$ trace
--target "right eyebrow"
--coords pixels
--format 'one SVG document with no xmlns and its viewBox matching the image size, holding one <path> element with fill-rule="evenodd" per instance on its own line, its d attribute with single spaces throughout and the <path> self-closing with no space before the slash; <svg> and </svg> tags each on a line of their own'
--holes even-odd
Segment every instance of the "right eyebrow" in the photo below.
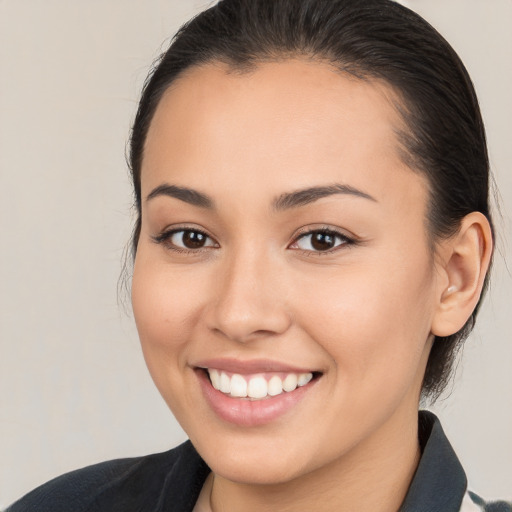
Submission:
<svg viewBox="0 0 512 512">
<path fill-rule="evenodd" d="M 198 207 L 209 209 L 214 209 L 214 202 L 212 198 L 196 190 L 165 183 L 158 186 L 149 193 L 146 199 L 148 201 L 156 197 L 163 196 L 172 197 Z"/>
</svg>

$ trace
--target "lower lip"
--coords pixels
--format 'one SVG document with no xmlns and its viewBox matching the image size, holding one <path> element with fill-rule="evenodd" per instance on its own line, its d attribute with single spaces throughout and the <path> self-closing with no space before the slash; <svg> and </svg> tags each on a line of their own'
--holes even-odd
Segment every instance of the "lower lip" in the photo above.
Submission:
<svg viewBox="0 0 512 512">
<path fill-rule="evenodd" d="M 211 384 L 209 378 L 204 370 L 198 370 L 197 373 L 203 394 L 212 410 L 222 419 L 230 423 L 247 427 L 263 425 L 267 424 L 277 419 L 298 404 L 312 387 L 318 379 L 314 379 L 304 386 L 296 388 L 293 392 L 284 392 L 279 395 L 258 400 L 231 397 L 214 388 Z"/>
</svg>

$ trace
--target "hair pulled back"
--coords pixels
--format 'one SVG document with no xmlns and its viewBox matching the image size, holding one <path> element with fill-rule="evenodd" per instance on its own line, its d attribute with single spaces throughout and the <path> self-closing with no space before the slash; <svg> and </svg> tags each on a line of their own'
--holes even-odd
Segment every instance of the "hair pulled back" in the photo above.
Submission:
<svg viewBox="0 0 512 512">
<path fill-rule="evenodd" d="M 491 222 L 488 200 L 489 174 L 485 132 L 475 92 L 467 71 L 456 53 L 440 34 L 417 14 L 391 0 L 222 0 L 188 22 L 180 29 L 146 81 L 132 130 L 129 158 L 133 181 L 137 214 L 132 243 L 132 251 L 135 256 L 141 225 L 141 171 L 145 141 L 152 118 L 164 92 L 186 69 L 213 62 L 225 63 L 232 69 L 242 72 L 252 69 L 259 63 L 301 57 L 323 61 L 362 80 L 378 79 L 389 83 L 400 98 L 398 107 L 407 129 L 398 134 L 404 159 L 411 169 L 425 176 L 430 189 L 427 225 L 433 250 L 436 241 L 456 233 L 463 217 L 474 211 L 482 212 Z M 464 327 L 452 336 L 435 338 L 427 365 L 422 392 L 424 397 L 437 398 L 447 384 L 457 351 L 473 327 L 479 303 Z"/>
</svg>

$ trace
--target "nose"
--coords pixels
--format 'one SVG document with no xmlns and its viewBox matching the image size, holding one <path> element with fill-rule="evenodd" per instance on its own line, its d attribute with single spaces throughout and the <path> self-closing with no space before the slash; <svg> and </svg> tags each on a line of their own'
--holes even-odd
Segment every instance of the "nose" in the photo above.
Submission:
<svg viewBox="0 0 512 512">
<path fill-rule="evenodd" d="M 234 341 L 244 343 L 253 340 L 283 334 L 289 327 L 291 322 L 287 305 L 285 287 L 275 263 L 266 258 L 254 253 L 240 256 L 224 261 L 217 277 L 217 286 L 212 298 L 207 318 L 210 329 Z"/>
</svg>

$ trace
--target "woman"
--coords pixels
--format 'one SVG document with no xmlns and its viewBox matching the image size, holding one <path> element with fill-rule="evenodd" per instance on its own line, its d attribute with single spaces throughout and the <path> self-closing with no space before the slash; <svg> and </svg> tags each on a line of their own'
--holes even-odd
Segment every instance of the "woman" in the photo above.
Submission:
<svg viewBox="0 0 512 512">
<path fill-rule="evenodd" d="M 68 474 L 34 491 L 8 510 L 327 510 L 512 510 L 508 503 L 487 504 L 468 491 L 464 472 L 433 414 L 417 413 L 420 396 L 435 398 L 445 387 L 455 352 L 472 328 L 486 281 L 494 247 L 488 201 L 488 163 L 484 130 L 472 84 L 460 60 L 439 34 L 414 13 L 388 0 L 274 0 L 223 0 L 183 27 L 147 82 L 133 128 L 130 156 L 138 215 L 133 238 L 134 269 L 132 291 L 134 313 L 147 365 L 158 389 L 191 440 L 168 453 L 109 462 Z"/>
</svg>

